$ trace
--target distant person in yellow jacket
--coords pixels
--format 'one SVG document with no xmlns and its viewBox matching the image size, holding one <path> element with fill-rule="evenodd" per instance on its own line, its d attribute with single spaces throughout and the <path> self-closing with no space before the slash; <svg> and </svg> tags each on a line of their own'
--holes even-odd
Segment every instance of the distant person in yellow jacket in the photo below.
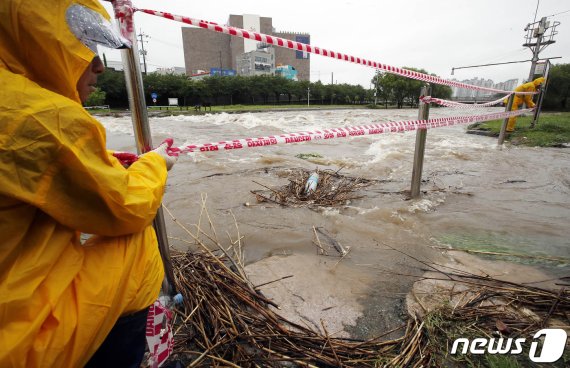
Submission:
<svg viewBox="0 0 570 368">
<path fill-rule="evenodd" d="M 155 235 L 151 223 L 161 202 L 168 170 L 176 160 L 167 154 L 165 145 L 142 156 L 127 169 L 106 149 L 105 129 L 81 105 L 92 91 L 103 66 L 96 54 L 97 44 L 118 48 L 128 46 L 128 42 L 111 29 L 107 12 L 97 0 L 1 0 L 0 6 L 0 367 L 29 367 L 138 366 L 144 353 L 146 311 L 158 296 L 164 273 Z M 80 233 L 96 234 L 82 245 L 80 241 Z"/>
<path fill-rule="evenodd" d="M 534 108 L 535 104 L 532 100 L 534 95 L 530 94 L 520 95 L 515 94 L 512 106 L 510 111 L 518 110 L 523 103 L 529 108 Z M 533 81 L 522 84 L 515 88 L 514 92 L 535 92 L 540 89 L 545 80 L 542 76 Z M 509 118 L 506 130 L 507 134 L 508 133 L 514 132 L 515 127 L 517 118 L 518 117 L 514 116 Z"/>
</svg>

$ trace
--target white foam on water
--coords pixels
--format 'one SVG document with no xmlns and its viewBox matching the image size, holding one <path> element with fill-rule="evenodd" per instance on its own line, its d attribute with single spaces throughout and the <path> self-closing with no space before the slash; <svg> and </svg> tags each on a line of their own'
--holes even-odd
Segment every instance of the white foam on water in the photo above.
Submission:
<svg viewBox="0 0 570 368">
<path fill-rule="evenodd" d="M 442 198 L 438 198 L 431 200 L 426 198 L 422 198 L 424 199 L 414 201 L 408 208 L 408 212 L 412 213 L 423 212 L 425 213 L 432 212 L 440 205 L 446 201 Z"/>
<path fill-rule="evenodd" d="M 109 117 L 103 116 L 105 117 L 97 117 L 97 119 L 103 126 L 108 133 L 115 133 L 126 134 L 132 136 L 134 135 L 134 133 L 132 125 L 132 121 L 130 117 Z"/>
<path fill-rule="evenodd" d="M 405 222 L 405 220 L 398 211 L 393 211 L 391 214 L 391 218 L 394 218 L 400 221 L 401 222 Z"/>
<path fill-rule="evenodd" d="M 366 162 L 367 165 L 374 164 L 383 161 L 397 161 L 406 158 L 411 153 L 413 153 L 413 148 L 411 138 L 405 134 L 388 134 L 380 136 L 371 144 L 365 152 L 365 154 L 372 157 L 369 161 Z"/>
<path fill-rule="evenodd" d="M 171 116 L 165 117 L 151 118 L 151 120 L 163 121 L 192 122 L 198 123 L 203 121 L 204 120 L 204 116 L 194 115 L 173 115 Z"/>
</svg>

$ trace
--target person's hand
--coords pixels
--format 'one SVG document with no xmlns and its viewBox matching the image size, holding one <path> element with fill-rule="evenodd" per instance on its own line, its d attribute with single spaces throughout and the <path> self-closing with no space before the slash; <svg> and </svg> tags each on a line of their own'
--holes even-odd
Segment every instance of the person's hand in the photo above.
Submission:
<svg viewBox="0 0 570 368">
<path fill-rule="evenodd" d="M 154 152 L 158 154 L 164 158 L 166 163 L 167 170 L 170 170 L 177 161 L 178 159 L 178 153 L 176 148 L 172 148 L 173 141 L 171 137 L 162 142 L 157 148 L 149 152 Z"/>
<path fill-rule="evenodd" d="M 112 155 L 117 158 L 124 167 L 127 168 L 139 159 L 138 155 L 133 153 L 127 152 L 113 152 Z"/>
</svg>

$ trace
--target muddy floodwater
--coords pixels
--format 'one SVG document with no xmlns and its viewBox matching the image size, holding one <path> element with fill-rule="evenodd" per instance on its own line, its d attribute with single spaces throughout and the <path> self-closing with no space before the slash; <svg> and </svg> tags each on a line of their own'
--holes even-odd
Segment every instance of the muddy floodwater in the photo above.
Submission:
<svg viewBox="0 0 570 368">
<path fill-rule="evenodd" d="M 421 199 L 409 201 L 402 192 L 410 188 L 416 132 L 409 132 L 193 154 L 181 157 L 170 173 L 164 204 L 185 224 L 197 223 L 203 196 L 207 196 L 207 204 L 218 233 L 235 232 L 234 214 L 243 240 L 248 272 L 256 285 L 290 275 L 288 279 L 268 285 L 265 291 L 283 305 L 283 313 L 297 317 L 309 326 L 318 327 L 320 318 L 327 321 L 330 333 L 346 333 L 360 337 L 373 336 L 401 322 L 405 297 L 415 279 L 405 275 L 421 275 L 423 266 L 410 257 L 442 263 L 459 262 L 441 248 L 448 247 L 554 257 L 570 257 L 570 149 L 507 146 L 499 150 L 495 138 L 466 134 L 466 125 L 428 130 Z M 173 137 L 177 146 L 389 121 L 417 119 L 417 110 L 329 110 L 223 114 L 150 118 L 154 144 L 167 137 Z M 288 183 L 287 176 L 292 169 L 332 169 L 346 175 L 375 181 L 357 193 L 361 197 L 341 207 L 315 209 L 282 207 L 272 203 L 258 203 L 251 190 L 265 189 L 257 183 L 274 188 Z M 512 279 L 523 278 L 537 268 L 546 277 L 569 275 L 568 264 L 530 258 L 506 258 L 492 272 L 511 273 Z M 107 131 L 110 149 L 134 150 L 130 117 L 100 117 Z M 341 260 L 331 249 L 329 256 L 317 255 L 312 226 L 321 228 L 351 252 Z M 469 115 L 474 111 L 431 109 L 430 117 Z M 187 239 L 187 235 L 166 216 L 169 237 Z M 184 242 L 172 238 L 171 245 L 181 249 L 187 248 Z M 475 113 L 503 111 L 498 108 L 486 108 Z M 484 258 L 490 263 L 497 259 Z"/>
</svg>

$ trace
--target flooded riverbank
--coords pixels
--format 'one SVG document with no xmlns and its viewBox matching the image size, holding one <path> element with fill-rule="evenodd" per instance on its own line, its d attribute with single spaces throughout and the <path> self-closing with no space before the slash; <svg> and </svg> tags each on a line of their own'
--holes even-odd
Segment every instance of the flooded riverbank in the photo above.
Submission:
<svg viewBox="0 0 570 368">
<path fill-rule="evenodd" d="M 415 279 L 406 275 L 422 275 L 422 265 L 407 256 L 442 263 L 453 261 L 441 247 L 468 248 L 569 258 L 570 237 L 567 222 L 570 217 L 570 151 L 563 149 L 544 149 L 509 147 L 499 150 L 493 138 L 465 134 L 465 125 L 428 130 L 421 199 L 408 201 L 403 191 L 410 188 L 415 132 L 389 134 L 264 147 L 246 150 L 197 153 L 182 157 L 170 173 L 164 203 L 184 224 L 196 223 L 201 210 L 201 194 L 207 195 L 207 204 L 220 237 L 234 230 L 236 221 L 244 238 L 245 261 L 255 285 L 293 274 L 291 278 L 269 285 L 263 290 L 291 307 L 286 313 L 301 315 L 309 326 L 319 325 L 319 317 L 330 322 L 330 331 L 346 330 L 357 336 L 374 336 L 401 323 L 405 297 Z M 200 143 L 388 121 L 416 119 L 416 110 L 336 110 L 332 111 L 295 111 L 152 118 L 151 123 L 155 145 L 167 137 L 173 137 L 177 145 Z M 287 171 L 298 169 L 330 169 L 352 177 L 361 177 L 376 182 L 357 193 L 363 197 L 344 206 L 318 209 L 282 207 L 271 203 L 258 203 L 251 190 L 264 189 L 254 181 L 270 188 L 287 184 Z M 100 118 L 107 130 L 111 148 L 127 150 L 133 148 L 130 118 Z M 313 226 L 323 228 L 351 252 L 343 259 L 318 255 L 313 240 Z M 568 265 L 559 262 L 513 259 L 543 269 L 545 277 L 568 274 Z M 429 117 L 464 115 L 469 113 L 433 108 Z M 176 239 L 188 237 L 171 221 L 167 221 L 169 235 Z M 183 250 L 188 246 L 183 242 L 172 238 L 172 245 Z M 505 273 L 522 272 L 518 267 L 499 267 Z M 488 108 L 484 112 L 494 112 L 500 109 Z M 363 325 L 362 319 L 375 322 Z"/>
</svg>

